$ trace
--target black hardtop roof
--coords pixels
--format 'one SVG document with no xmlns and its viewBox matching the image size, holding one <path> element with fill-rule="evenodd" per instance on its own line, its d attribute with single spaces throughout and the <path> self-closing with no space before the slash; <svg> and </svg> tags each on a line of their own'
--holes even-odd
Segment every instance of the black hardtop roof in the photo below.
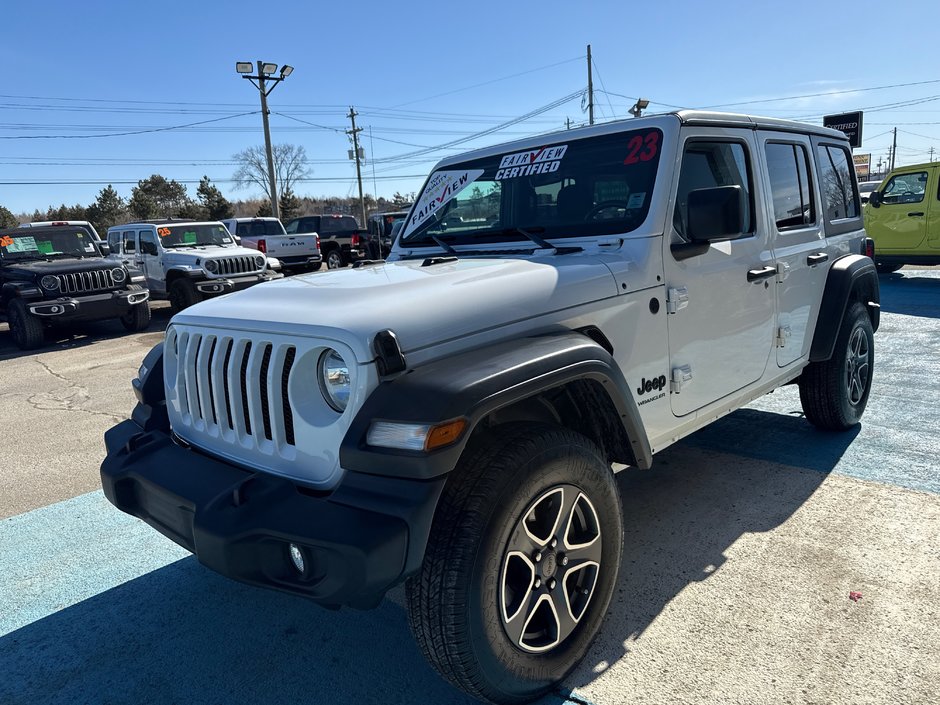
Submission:
<svg viewBox="0 0 940 705">
<path fill-rule="evenodd" d="M 145 219 L 132 221 L 122 224 L 111 226 L 108 230 L 124 228 L 136 225 L 222 225 L 221 221 L 213 220 L 184 219 L 182 218 L 165 218 L 163 219 Z"/>
<path fill-rule="evenodd" d="M 79 229 L 90 235 L 94 236 L 88 226 L 84 225 L 72 224 L 74 225 L 56 225 L 38 226 L 26 228 L 19 227 L 0 229 L 0 236 L 8 235 L 20 237 L 37 236 L 46 233 L 60 233 L 66 230 L 70 230 Z"/>
</svg>

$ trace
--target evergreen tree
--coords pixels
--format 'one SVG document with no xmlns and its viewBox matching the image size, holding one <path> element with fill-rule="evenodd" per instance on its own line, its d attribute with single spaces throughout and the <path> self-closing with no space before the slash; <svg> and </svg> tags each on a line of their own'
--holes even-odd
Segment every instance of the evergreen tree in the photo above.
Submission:
<svg viewBox="0 0 940 705">
<path fill-rule="evenodd" d="M 279 201 L 280 220 L 284 223 L 300 214 L 302 205 L 300 199 L 289 189 L 284 192 Z"/>
<path fill-rule="evenodd" d="M 226 199 L 218 188 L 211 183 L 208 176 L 203 176 L 197 189 L 198 198 L 206 212 L 206 217 L 211 220 L 220 220 L 230 218 L 234 216 L 235 210 L 232 204 Z"/>
<path fill-rule="evenodd" d="M 163 176 L 156 174 L 146 179 L 142 180 L 133 188 L 131 198 L 128 204 L 128 208 L 133 217 L 139 219 L 146 219 L 170 217 L 191 217 L 193 203 L 187 193 L 185 186 L 174 180 L 168 180 Z"/>
<path fill-rule="evenodd" d="M 13 213 L 4 206 L 0 205 L 0 228 L 12 228 L 17 226 L 18 224 L 17 220 Z"/>
<path fill-rule="evenodd" d="M 255 217 L 269 217 L 273 215 L 270 202 L 269 200 L 263 200 L 259 206 L 256 213 L 255 212 Z"/>
<path fill-rule="evenodd" d="M 94 226 L 101 237 L 105 237 L 108 228 L 124 222 L 127 216 L 127 207 L 123 198 L 119 196 L 116 190 L 110 184 L 100 191 L 94 203 L 87 208 L 87 218 Z"/>
</svg>

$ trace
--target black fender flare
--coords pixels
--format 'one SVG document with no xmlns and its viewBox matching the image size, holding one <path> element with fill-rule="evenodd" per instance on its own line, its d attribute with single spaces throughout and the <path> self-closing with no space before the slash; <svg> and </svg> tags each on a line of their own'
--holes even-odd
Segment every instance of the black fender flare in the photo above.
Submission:
<svg viewBox="0 0 940 705">
<path fill-rule="evenodd" d="M 829 271 L 816 325 L 809 360 L 814 363 L 831 359 L 844 315 L 853 297 L 865 304 L 871 317 L 873 330 L 877 331 L 880 321 L 880 290 L 877 270 L 874 263 L 870 258 L 860 255 L 847 255 L 834 261 Z"/>
<path fill-rule="evenodd" d="M 430 479 L 450 472 L 455 466 L 477 424 L 486 416 L 496 410 L 575 380 L 595 380 L 603 386 L 619 416 L 629 442 L 635 464 L 644 469 L 650 467 L 652 460 L 651 448 L 635 402 L 623 375 L 609 352 L 587 336 L 573 331 L 558 334 L 510 340 L 437 360 L 406 372 L 380 384 L 357 413 L 340 447 L 340 465 L 347 471 L 420 479 Z M 366 439 L 370 425 L 375 420 L 422 424 L 434 424 L 461 417 L 468 419 L 468 427 L 457 443 L 431 452 L 408 451 L 369 446 Z"/>
</svg>

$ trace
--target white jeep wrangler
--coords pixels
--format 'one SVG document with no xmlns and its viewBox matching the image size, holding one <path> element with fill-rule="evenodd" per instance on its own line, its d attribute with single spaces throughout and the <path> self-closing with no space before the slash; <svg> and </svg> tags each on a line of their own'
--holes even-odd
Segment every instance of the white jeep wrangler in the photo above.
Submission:
<svg viewBox="0 0 940 705">
<path fill-rule="evenodd" d="M 269 258 L 257 251 L 236 245 L 232 236 L 222 223 L 215 221 L 202 222 L 172 219 L 134 222 L 108 228 L 108 241 L 111 258 L 143 272 L 152 298 L 168 299 L 175 313 L 206 298 L 246 288 L 255 284 L 278 279 L 284 275 L 269 269 Z"/>
<path fill-rule="evenodd" d="M 612 463 L 648 469 L 656 452 L 776 387 L 797 382 L 808 421 L 824 429 L 843 430 L 859 423 L 871 388 L 879 297 L 878 280 L 862 224 L 851 154 L 844 134 L 799 123 L 726 114 L 681 112 L 557 133 L 448 158 L 432 171 L 386 263 L 282 281 L 193 307 L 173 318 L 164 342 L 148 355 L 134 384 L 139 401 L 131 419 L 108 431 L 101 479 L 108 499 L 196 554 L 201 563 L 234 579 L 306 596 L 324 605 L 375 606 L 390 587 L 405 581 L 411 625 L 422 651 L 444 677 L 476 697 L 513 704 L 542 694 L 574 668 L 599 630 L 616 585 L 622 550 L 622 517 Z"/>
</svg>

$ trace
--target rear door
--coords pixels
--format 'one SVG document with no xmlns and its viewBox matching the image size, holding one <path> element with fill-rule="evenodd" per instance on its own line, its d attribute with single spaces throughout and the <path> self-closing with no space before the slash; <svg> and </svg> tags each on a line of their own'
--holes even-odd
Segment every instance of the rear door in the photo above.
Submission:
<svg viewBox="0 0 940 705">
<path fill-rule="evenodd" d="M 940 250 L 940 168 L 934 167 L 929 170 L 929 176 L 927 188 L 927 247 L 933 250 Z"/>
<path fill-rule="evenodd" d="M 679 248 L 667 247 L 663 260 L 666 278 L 670 366 L 670 378 L 675 384 L 670 398 L 674 415 L 683 417 L 760 379 L 772 352 L 775 305 L 775 272 L 769 225 L 762 208 L 754 207 L 764 197 L 756 177 L 757 138 L 751 130 L 695 127 L 683 129 L 683 146 L 678 181 L 673 188 L 674 211 L 668 241 L 671 246 L 690 242 L 684 233 L 688 219 L 688 195 L 692 190 L 725 186 L 740 186 L 744 196 L 745 229 L 739 238 L 711 243 L 706 252 L 689 257 L 678 256 Z"/>
<path fill-rule="evenodd" d="M 825 283 L 830 257 L 819 212 L 815 181 L 812 177 L 812 145 L 808 136 L 763 131 L 758 134 L 765 178 L 769 188 L 765 198 L 765 208 L 772 216 L 771 228 L 774 254 L 778 271 L 776 284 L 777 300 L 776 358 L 778 366 L 784 367 L 808 353 Z"/>
<path fill-rule="evenodd" d="M 138 262 L 146 278 L 148 288 L 152 291 L 163 292 L 164 288 L 164 276 L 155 234 L 149 230 L 140 230 L 139 235 L 139 253 Z"/>
</svg>

